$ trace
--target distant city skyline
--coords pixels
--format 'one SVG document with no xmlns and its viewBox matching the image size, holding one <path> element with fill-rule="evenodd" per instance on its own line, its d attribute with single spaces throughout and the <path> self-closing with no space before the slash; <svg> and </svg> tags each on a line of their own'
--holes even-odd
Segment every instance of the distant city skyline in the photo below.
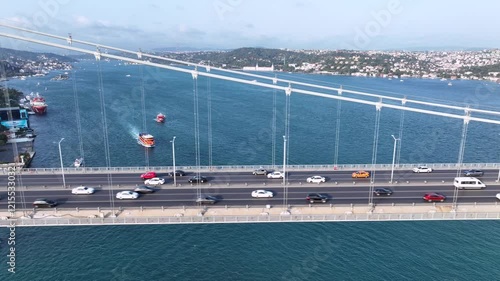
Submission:
<svg viewBox="0 0 500 281">
<path fill-rule="evenodd" d="M 213 0 L 207 1 L 185 0 L 156 1 L 148 0 L 139 2 L 117 1 L 20 0 L 3 2 L 0 12 L 0 22 L 43 32 L 64 36 L 71 33 L 74 38 L 125 48 L 151 50 L 160 48 L 221 49 L 232 49 L 242 47 L 255 47 L 301 49 L 408 50 L 433 50 L 487 48 L 500 48 L 500 38 L 494 21 L 500 8 L 500 2 L 491 0 L 481 0 L 473 2 L 444 0 L 440 1 L 379 0 L 369 1 L 356 0 L 352 1 L 304 0 L 287 1 L 283 0 Z M 22 46 L 27 49 L 41 47 L 27 44 L 0 37 L 0 47 L 11 48 Z M 19 33 L 0 27 L 0 32 Z"/>
</svg>

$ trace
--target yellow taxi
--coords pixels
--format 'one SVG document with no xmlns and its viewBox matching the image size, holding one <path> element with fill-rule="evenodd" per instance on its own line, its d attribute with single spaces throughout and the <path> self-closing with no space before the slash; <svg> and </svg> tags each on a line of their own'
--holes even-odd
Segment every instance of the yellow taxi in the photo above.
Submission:
<svg viewBox="0 0 500 281">
<path fill-rule="evenodd" d="M 352 178 L 366 178 L 370 177 L 370 173 L 366 171 L 356 171 L 358 172 L 353 172 L 352 174 Z"/>
</svg>

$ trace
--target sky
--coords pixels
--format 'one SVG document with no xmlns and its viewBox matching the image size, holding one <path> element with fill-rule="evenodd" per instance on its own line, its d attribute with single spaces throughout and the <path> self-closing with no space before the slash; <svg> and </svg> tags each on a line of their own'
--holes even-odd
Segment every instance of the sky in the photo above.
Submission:
<svg viewBox="0 0 500 281">
<path fill-rule="evenodd" d="M 242 47 L 256 47 L 302 49 L 411 50 L 463 49 L 478 48 L 500 48 L 500 39 L 497 21 L 500 9 L 500 0 L 478 0 L 474 1 L 454 0 L 286 0 L 126 0 L 119 1 L 113 0 L 1 0 L 0 23 L 12 25 L 61 36 L 71 33 L 73 38 L 121 48 L 151 50 L 161 48 L 230 49 Z M 11 48 L 32 48 L 16 40 L 0 37 L 0 47 Z M 1 26 L 0 33 L 27 35 Z"/>
</svg>

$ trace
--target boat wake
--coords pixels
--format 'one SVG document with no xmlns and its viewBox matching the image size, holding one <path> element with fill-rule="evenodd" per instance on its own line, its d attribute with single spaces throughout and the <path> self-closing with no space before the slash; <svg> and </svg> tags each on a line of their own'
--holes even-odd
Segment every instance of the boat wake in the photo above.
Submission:
<svg viewBox="0 0 500 281">
<path fill-rule="evenodd" d="M 137 128 L 131 125 L 130 126 L 129 133 L 131 137 L 135 140 L 139 139 L 138 138 L 138 135 L 140 132 Z"/>
</svg>

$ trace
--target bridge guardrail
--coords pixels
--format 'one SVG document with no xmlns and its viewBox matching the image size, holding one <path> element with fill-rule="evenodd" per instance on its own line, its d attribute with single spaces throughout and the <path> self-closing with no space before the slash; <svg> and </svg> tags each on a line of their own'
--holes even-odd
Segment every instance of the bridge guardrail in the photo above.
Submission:
<svg viewBox="0 0 500 281">
<path fill-rule="evenodd" d="M 63 212 L 68 211 L 86 211 L 109 212 L 113 210 L 118 212 L 131 211 L 142 211 L 155 210 L 159 211 L 176 210 L 193 210 L 222 209 L 282 209 L 284 204 L 248 205 L 230 205 L 220 204 L 199 206 L 194 204 L 194 201 L 192 205 L 174 206 L 138 206 L 116 207 L 113 209 L 109 206 L 97 207 L 76 207 L 72 208 L 58 207 L 52 209 L 16 208 L 17 211 L 24 211 L 28 212 L 45 211 Z M 371 206 L 367 204 L 351 203 L 347 204 L 331 203 L 325 204 L 313 204 L 295 205 L 291 204 L 287 205 L 289 209 L 294 208 L 318 208 L 322 209 L 343 208 L 366 208 Z M 425 207 L 448 206 L 452 206 L 452 203 L 431 203 L 419 201 L 418 203 L 378 203 L 373 206 L 378 208 L 391 207 Z M 475 207 L 477 206 L 500 207 L 499 201 L 493 202 L 468 202 L 458 203 L 457 206 L 462 207 Z"/>
<path fill-rule="evenodd" d="M 17 226 L 58 226 L 63 225 L 68 226 L 73 225 L 77 226 L 86 225 L 118 225 L 141 224 L 186 224 L 209 223 L 269 223 L 292 222 L 351 222 L 374 221 L 411 221 L 434 220 L 496 220 L 500 219 L 500 212 L 486 213 L 463 212 L 449 213 L 437 213 L 384 214 L 379 213 L 375 214 L 366 213 L 362 214 L 306 215 L 281 215 L 253 216 L 249 215 L 235 216 L 210 216 L 206 217 L 202 216 L 176 217 L 172 216 L 168 217 L 140 217 L 122 218 L 118 217 L 114 218 L 53 218 L 31 219 L 9 220 L 0 220 L 0 226 L 7 227 L 13 222 Z"/>
<path fill-rule="evenodd" d="M 392 170 L 392 164 L 345 164 L 337 165 L 325 164 L 323 165 L 320 164 L 316 165 L 286 165 L 287 171 L 295 171 L 299 170 L 304 171 L 330 170 L 335 171 L 373 170 Z M 149 167 L 90 167 L 76 168 L 72 167 L 64 168 L 64 173 L 72 174 L 103 173 L 139 173 L 148 171 L 169 172 L 173 170 L 173 166 L 151 166 Z M 240 166 L 234 165 L 226 166 L 200 166 L 199 169 L 195 166 L 176 166 L 176 169 L 183 170 L 187 172 L 227 172 L 252 171 L 259 168 L 263 168 L 271 170 L 282 170 L 282 166 L 262 165 L 244 165 Z M 425 165 L 437 170 L 444 169 L 500 169 L 500 163 L 463 163 L 461 166 L 456 163 L 429 163 Z M 61 168 L 19 168 L 18 171 L 23 174 L 52 174 L 61 173 Z M 394 166 L 395 171 L 410 170 L 421 164 L 399 164 Z M 4 168 L 2 173 L 7 174 L 8 169 Z"/>
</svg>

